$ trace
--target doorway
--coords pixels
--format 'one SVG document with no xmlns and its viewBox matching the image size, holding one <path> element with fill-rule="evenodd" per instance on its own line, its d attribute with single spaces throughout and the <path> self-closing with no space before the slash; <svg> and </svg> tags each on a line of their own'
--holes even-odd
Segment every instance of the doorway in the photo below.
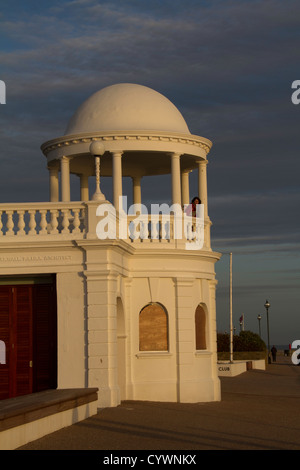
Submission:
<svg viewBox="0 0 300 470">
<path fill-rule="evenodd" d="M 57 330 L 56 297 L 55 277 L 45 277 L 41 276 L 36 279 L 32 278 L 15 278 L 10 280 L 12 283 L 8 284 L 9 280 L 2 280 L 0 286 L 0 339 L 5 345 L 5 356 L 0 365 L 0 399 L 10 398 L 57 387 Z"/>
</svg>

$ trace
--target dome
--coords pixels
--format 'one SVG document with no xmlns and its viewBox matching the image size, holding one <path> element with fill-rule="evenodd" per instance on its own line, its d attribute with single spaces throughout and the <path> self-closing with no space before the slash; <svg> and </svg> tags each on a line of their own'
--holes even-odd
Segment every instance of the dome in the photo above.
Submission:
<svg viewBox="0 0 300 470">
<path fill-rule="evenodd" d="M 140 85 L 124 83 L 109 86 L 95 93 L 82 103 L 69 122 L 65 135 L 71 135 L 84 133 L 122 131 L 152 131 L 190 134 L 188 127 L 182 115 L 169 99 L 148 87 Z"/>
</svg>

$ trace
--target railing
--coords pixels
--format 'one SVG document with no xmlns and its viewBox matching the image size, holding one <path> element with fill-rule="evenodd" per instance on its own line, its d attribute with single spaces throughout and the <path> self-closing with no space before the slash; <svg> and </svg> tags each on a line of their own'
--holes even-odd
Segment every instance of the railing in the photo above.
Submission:
<svg viewBox="0 0 300 470">
<path fill-rule="evenodd" d="M 174 215 L 171 214 L 166 216 L 161 214 L 152 216 L 150 221 L 148 216 L 136 218 L 129 215 L 127 224 L 129 236 L 128 237 L 133 243 L 137 242 L 168 243 L 175 242 L 178 247 L 181 243 L 186 243 L 191 245 L 204 242 L 204 227 L 203 222 L 199 221 L 195 218 L 189 217 L 183 218 L 179 217 L 176 219 Z"/>
<path fill-rule="evenodd" d="M 23 240 L 65 239 L 73 240 L 86 238 L 93 239 L 100 239 L 96 224 L 102 219 L 96 213 L 99 203 L 92 201 L 87 202 L 58 202 L 7 204 L 0 204 L 0 243 L 10 240 Z M 209 241 L 209 231 L 210 225 L 209 220 L 205 221 L 205 225 L 194 218 L 177 218 L 172 214 L 164 215 L 160 214 L 149 217 L 128 215 L 120 221 L 115 215 L 113 205 L 109 220 L 109 223 L 116 223 L 115 236 L 105 237 L 105 232 L 103 239 L 110 238 L 122 239 L 135 246 L 141 248 L 150 243 L 156 246 L 167 244 L 175 248 L 187 247 L 189 243 L 191 248 L 202 240 L 202 245 L 193 249 L 201 249 L 205 240 L 205 247 Z"/>
<path fill-rule="evenodd" d="M 56 235 L 72 237 L 84 236 L 86 232 L 86 208 L 83 202 L 73 203 L 38 203 L 4 204 L 0 204 L 0 240 L 9 237 L 28 237 L 39 236 L 39 237 Z"/>
</svg>

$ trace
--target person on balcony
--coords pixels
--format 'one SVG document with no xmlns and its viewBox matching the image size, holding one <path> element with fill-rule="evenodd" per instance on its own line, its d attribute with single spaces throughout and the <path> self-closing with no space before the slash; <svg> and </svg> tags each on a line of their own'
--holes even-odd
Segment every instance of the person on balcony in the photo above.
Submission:
<svg viewBox="0 0 300 470">
<path fill-rule="evenodd" d="M 192 199 L 191 203 L 188 206 L 186 210 L 186 214 L 193 217 L 196 217 L 197 213 L 196 214 L 197 205 L 202 203 L 201 202 L 200 197 L 196 196 Z"/>
</svg>

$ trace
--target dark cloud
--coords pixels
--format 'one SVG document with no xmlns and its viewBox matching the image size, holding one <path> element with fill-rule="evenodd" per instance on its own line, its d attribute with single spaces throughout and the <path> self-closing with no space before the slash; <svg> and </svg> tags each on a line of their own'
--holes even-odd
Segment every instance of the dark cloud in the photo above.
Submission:
<svg viewBox="0 0 300 470">
<path fill-rule="evenodd" d="M 1 6 L 1 78 L 7 85 L 7 104 L 0 108 L 1 165 L 0 182 L 0 201 L 5 202 L 48 200 L 48 179 L 45 157 L 41 154 L 40 145 L 45 141 L 63 134 L 69 119 L 83 100 L 102 87 L 119 82 L 133 82 L 152 87 L 169 98 L 183 114 L 192 133 L 206 137 L 213 141 L 208 168 L 209 211 L 212 222 L 212 238 L 215 249 L 233 250 L 243 262 L 237 264 L 243 280 L 249 280 L 253 271 L 261 274 L 250 283 L 247 295 L 247 285 L 237 291 L 237 300 L 242 305 L 244 299 L 254 311 L 264 292 L 270 292 L 273 283 L 278 287 L 278 272 L 282 272 L 283 286 L 296 285 L 288 275 L 284 260 L 292 262 L 287 253 L 299 253 L 299 172 L 299 108 L 291 103 L 291 83 L 299 77 L 298 45 L 300 32 L 300 3 L 295 0 L 227 0 L 188 0 L 142 1 L 138 0 L 110 1 L 83 0 L 42 2 L 12 0 Z M 170 198 L 170 178 L 157 180 L 156 201 L 160 197 L 167 202 Z M 143 197 L 150 203 L 153 198 L 153 182 L 152 178 L 143 180 Z M 222 260 L 217 266 L 217 274 L 224 283 L 227 271 Z M 274 268 L 266 279 L 262 274 L 262 259 Z M 191 175 L 191 195 L 197 194 L 197 175 Z M 217 306 L 220 319 L 227 308 L 221 299 Z M 273 292 L 279 308 L 284 308 L 278 293 L 282 288 Z M 110 195 L 111 182 L 103 182 L 105 190 Z M 127 181 L 123 186 L 131 192 Z"/>
</svg>

